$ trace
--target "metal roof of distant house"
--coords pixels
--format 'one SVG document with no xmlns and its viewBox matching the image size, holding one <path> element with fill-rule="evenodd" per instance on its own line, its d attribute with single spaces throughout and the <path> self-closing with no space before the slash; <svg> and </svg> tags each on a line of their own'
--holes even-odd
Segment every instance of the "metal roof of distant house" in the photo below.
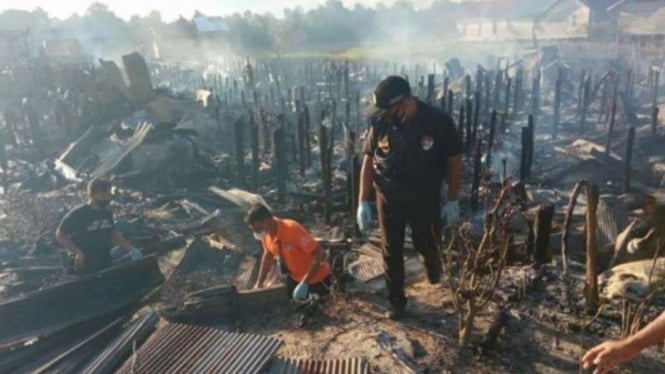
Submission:
<svg viewBox="0 0 665 374">
<path fill-rule="evenodd" d="M 198 13 L 193 17 L 193 21 L 199 33 L 223 32 L 228 31 L 229 28 L 225 21 L 220 17 L 208 17 L 202 14 Z"/>
<path fill-rule="evenodd" d="M 665 1 L 623 1 L 611 7 L 608 11 L 617 12 L 618 22 L 619 28 L 623 34 L 635 36 L 665 35 L 665 27 L 662 26 L 665 24 Z"/>
</svg>

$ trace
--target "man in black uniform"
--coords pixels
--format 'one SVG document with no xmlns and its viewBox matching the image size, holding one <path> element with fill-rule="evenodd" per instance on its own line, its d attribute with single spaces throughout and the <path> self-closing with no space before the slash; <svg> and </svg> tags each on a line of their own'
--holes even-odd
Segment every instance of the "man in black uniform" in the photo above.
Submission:
<svg viewBox="0 0 665 374">
<path fill-rule="evenodd" d="M 117 246 L 129 252 L 131 258 L 135 261 L 142 257 L 141 251 L 131 245 L 115 227 L 113 214 L 108 208 L 112 199 L 111 182 L 104 179 L 96 178 L 88 183 L 88 192 L 89 200 L 87 204 L 80 205 L 68 213 L 62 220 L 56 232 L 56 239 L 75 259 L 75 272 L 80 275 L 87 274 L 104 269 L 111 265 L 111 256 L 110 252 L 113 246 Z"/>
<path fill-rule="evenodd" d="M 453 120 L 443 113 L 412 96 L 409 83 L 401 77 L 391 76 L 380 82 L 374 92 L 374 106 L 370 115 L 372 122 L 365 139 L 364 156 L 361 172 L 359 204 L 357 218 L 360 229 L 364 231 L 371 218 L 369 201 L 372 189 L 376 189 L 376 200 L 379 224 L 382 234 L 382 245 L 389 299 L 392 306 L 390 318 L 398 319 L 404 314 L 406 303 L 404 288 L 404 269 L 403 250 L 406 223 L 410 225 L 415 248 L 423 256 L 429 280 L 433 285 L 441 281 L 442 265 L 437 243 L 441 237 L 441 220 L 445 219 L 447 225 L 454 225 L 459 220 L 459 206 L 457 202 L 461 184 L 462 148 Z M 441 211 L 441 187 L 446 176 L 448 184 L 448 200 Z"/>
</svg>

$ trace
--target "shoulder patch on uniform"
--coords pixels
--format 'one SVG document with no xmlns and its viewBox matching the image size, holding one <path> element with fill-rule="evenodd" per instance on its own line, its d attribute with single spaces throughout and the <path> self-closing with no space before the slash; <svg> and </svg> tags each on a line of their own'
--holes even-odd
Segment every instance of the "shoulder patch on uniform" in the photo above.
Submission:
<svg viewBox="0 0 665 374">
<path fill-rule="evenodd" d="M 428 151 L 433 147 L 434 143 L 434 139 L 430 136 L 426 135 L 428 136 L 423 136 L 421 139 L 421 146 L 423 150 Z"/>
</svg>

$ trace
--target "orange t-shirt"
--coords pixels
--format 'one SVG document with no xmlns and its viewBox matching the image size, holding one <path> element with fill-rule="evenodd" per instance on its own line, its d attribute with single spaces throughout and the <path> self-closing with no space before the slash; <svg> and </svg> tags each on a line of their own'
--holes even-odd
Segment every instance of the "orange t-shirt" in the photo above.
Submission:
<svg viewBox="0 0 665 374">
<path fill-rule="evenodd" d="M 274 218 L 277 225 L 275 236 L 266 234 L 262 241 L 262 245 L 264 250 L 276 257 L 280 257 L 280 244 L 282 247 L 281 251 L 283 256 L 282 262 L 284 261 L 289 270 L 290 276 L 294 281 L 299 282 L 303 279 L 309 270 L 314 258 L 314 251 L 318 247 L 318 243 L 298 222 L 288 219 Z M 319 268 L 310 280 L 310 284 L 319 283 L 329 276 L 330 272 L 330 267 L 328 262 L 325 258 Z"/>
</svg>

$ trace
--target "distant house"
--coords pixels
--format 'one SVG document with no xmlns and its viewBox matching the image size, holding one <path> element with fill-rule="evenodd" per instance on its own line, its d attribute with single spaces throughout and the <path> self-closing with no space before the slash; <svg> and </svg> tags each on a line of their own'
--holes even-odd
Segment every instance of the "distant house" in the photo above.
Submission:
<svg viewBox="0 0 665 374">
<path fill-rule="evenodd" d="M 30 57 L 30 30 L 0 30 L 0 65 L 16 62 L 16 58 L 26 58 Z"/>
<path fill-rule="evenodd" d="M 590 24 L 591 10 L 589 6 L 584 2 L 580 0 L 557 0 L 540 15 L 536 21 L 535 30 L 537 40 L 582 40 L 587 38 Z"/>
<path fill-rule="evenodd" d="M 537 35 L 535 27 L 537 20 L 556 0 L 484 0 L 459 2 L 452 15 L 457 24 L 458 34 L 463 42 L 532 42 Z"/>
<path fill-rule="evenodd" d="M 651 0 L 623 0 L 608 8 L 608 12 L 616 24 L 616 32 L 620 42 L 624 43 L 628 42 L 632 42 L 644 47 L 653 46 L 651 47 L 662 48 L 665 46 L 665 1 Z"/>
</svg>

